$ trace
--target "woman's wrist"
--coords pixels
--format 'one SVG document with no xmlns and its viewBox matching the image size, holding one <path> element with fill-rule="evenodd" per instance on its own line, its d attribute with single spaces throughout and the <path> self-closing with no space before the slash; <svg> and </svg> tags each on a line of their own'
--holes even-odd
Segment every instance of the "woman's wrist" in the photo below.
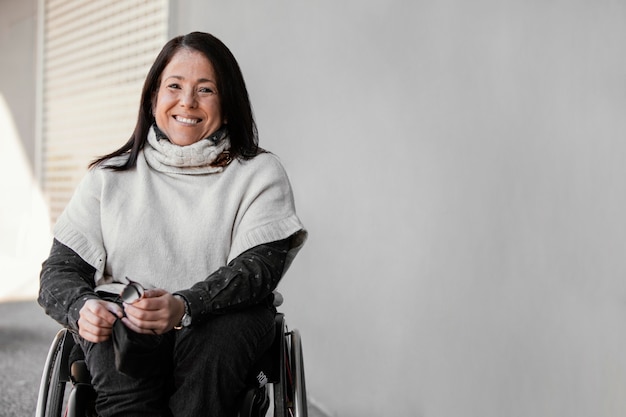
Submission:
<svg viewBox="0 0 626 417">
<path fill-rule="evenodd" d="M 174 298 L 178 301 L 177 303 L 178 309 L 177 307 L 176 317 L 179 319 L 175 322 L 174 329 L 181 329 L 184 327 L 188 327 L 191 323 L 191 317 L 189 312 L 189 308 L 187 300 L 180 294 L 174 294 Z"/>
</svg>

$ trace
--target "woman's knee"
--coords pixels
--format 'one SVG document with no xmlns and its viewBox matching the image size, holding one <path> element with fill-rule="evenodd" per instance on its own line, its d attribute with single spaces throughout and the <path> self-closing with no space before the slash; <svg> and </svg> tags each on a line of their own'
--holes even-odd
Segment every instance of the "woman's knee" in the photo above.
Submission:
<svg viewBox="0 0 626 417">
<path fill-rule="evenodd" d="M 237 398 L 246 386 L 246 381 L 253 364 L 271 345 L 274 338 L 274 313 L 266 308 L 250 310 L 219 316 L 206 323 L 178 331 L 174 356 L 174 391 L 170 401 L 170 406 L 175 415 L 195 415 L 200 410 L 210 410 L 207 415 L 231 415 Z"/>
</svg>

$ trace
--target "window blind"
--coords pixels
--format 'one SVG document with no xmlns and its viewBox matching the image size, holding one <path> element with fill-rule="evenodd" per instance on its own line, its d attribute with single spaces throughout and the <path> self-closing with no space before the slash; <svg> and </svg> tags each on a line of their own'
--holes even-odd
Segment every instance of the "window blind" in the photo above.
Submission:
<svg viewBox="0 0 626 417">
<path fill-rule="evenodd" d="M 168 0 L 91 0 L 45 0 L 44 12 L 42 101 L 42 186 L 50 208 L 51 222 L 55 222 L 69 200 L 76 186 L 86 171 L 88 163 L 96 157 L 113 151 L 128 140 L 135 124 L 143 82 L 150 66 L 167 39 L 168 27 Z"/>
</svg>

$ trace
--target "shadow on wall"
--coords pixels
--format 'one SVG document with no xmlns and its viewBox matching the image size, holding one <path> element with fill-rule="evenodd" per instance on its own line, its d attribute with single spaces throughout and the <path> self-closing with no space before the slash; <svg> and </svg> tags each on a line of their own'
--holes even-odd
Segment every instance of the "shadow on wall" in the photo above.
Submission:
<svg viewBox="0 0 626 417">
<path fill-rule="evenodd" d="M 21 145 L 22 141 L 17 131 L 13 117 L 2 93 L 0 93 L 0 171 L 0 192 L 4 202 L 0 207 L 0 300 L 21 299 L 32 298 L 36 296 L 38 284 L 38 275 L 41 263 L 46 257 L 51 241 L 48 219 L 48 210 L 32 172 L 29 162 Z"/>
</svg>

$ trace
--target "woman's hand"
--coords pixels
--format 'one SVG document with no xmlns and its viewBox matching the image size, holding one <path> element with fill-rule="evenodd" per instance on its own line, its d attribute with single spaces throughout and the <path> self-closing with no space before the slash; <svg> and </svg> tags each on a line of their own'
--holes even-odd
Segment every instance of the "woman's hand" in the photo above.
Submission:
<svg viewBox="0 0 626 417">
<path fill-rule="evenodd" d="M 115 303 L 97 299 L 88 299 L 79 312 L 80 317 L 78 321 L 79 335 L 86 340 L 95 343 L 99 343 L 108 340 L 112 333 L 112 327 L 117 318 L 123 317 L 123 309 Z"/>
<path fill-rule="evenodd" d="M 124 303 L 124 310 L 127 316 L 121 320 L 129 328 L 137 333 L 150 334 L 162 334 L 167 332 L 179 323 L 184 313 L 184 302 L 170 293 L 162 289 L 154 289 L 150 290 L 146 290 L 142 298 L 131 304 Z"/>
</svg>

